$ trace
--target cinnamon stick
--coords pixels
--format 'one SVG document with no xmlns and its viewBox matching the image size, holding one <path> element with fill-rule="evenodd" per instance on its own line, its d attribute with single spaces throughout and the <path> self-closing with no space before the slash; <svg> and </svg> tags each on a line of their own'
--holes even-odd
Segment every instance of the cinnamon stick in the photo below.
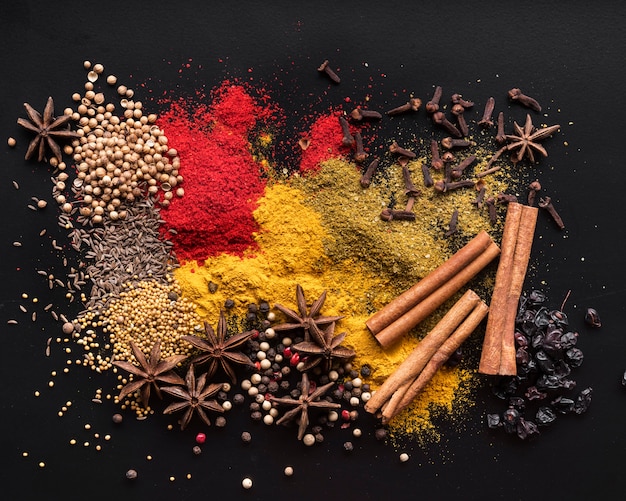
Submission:
<svg viewBox="0 0 626 501">
<path fill-rule="evenodd" d="M 401 386 L 415 379 L 442 344 L 461 323 L 480 301 L 478 295 L 469 288 L 436 325 L 419 343 L 416 347 L 399 366 L 387 379 L 380 388 L 373 393 L 371 398 L 365 405 L 365 411 L 375 414 Z"/>
<path fill-rule="evenodd" d="M 499 372 L 500 375 L 517 375 L 515 340 L 514 342 L 515 323 L 520 297 L 529 261 L 537 219 L 538 208 L 523 205 L 517 243 L 513 261 L 513 273 L 507 297 L 505 326 L 502 335 L 502 343 Z"/>
<path fill-rule="evenodd" d="M 433 292 L 415 306 L 382 330 L 375 336 L 382 347 L 386 349 L 393 344 L 431 314 L 470 280 L 475 276 L 488 264 L 500 254 L 500 248 L 489 238 L 489 245 L 475 259 L 464 266 L 444 282 Z"/>
<path fill-rule="evenodd" d="M 509 203 L 507 209 L 501 244 L 501 253 L 496 274 L 495 283 L 490 304 L 490 311 L 494 313 L 489 314 L 478 371 L 485 374 L 497 374 L 499 370 L 502 345 L 501 334 L 504 328 L 505 319 L 502 313 L 506 307 L 507 296 L 511 286 L 511 282 L 515 249 L 518 237 L 520 221 L 522 214 L 522 205 L 518 203 Z"/>
<path fill-rule="evenodd" d="M 502 250 L 496 276 L 479 367 L 479 372 L 489 374 L 516 375 L 516 368 L 514 338 L 515 320 L 519 299 L 526 273 L 535 230 L 538 209 L 512 202 L 508 206 L 501 246 Z"/>
<path fill-rule="evenodd" d="M 481 300 L 458 328 L 448 337 L 432 357 L 428 363 L 416 378 L 409 384 L 403 385 L 393 396 L 390 400 L 388 405 L 383 409 L 382 418 L 383 425 L 387 423 L 405 409 L 430 381 L 437 372 L 446 362 L 450 357 L 476 329 L 482 320 L 486 317 L 489 307 Z"/>
</svg>

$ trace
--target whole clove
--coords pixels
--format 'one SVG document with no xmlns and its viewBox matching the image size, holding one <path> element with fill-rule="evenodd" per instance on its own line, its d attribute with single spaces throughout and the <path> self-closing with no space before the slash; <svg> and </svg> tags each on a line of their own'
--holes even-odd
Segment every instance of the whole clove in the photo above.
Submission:
<svg viewBox="0 0 626 501">
<path fill-rule="evenodd" d="M 428 166 L 426 163 L 422 163 L 421 167 L 423 175 L 423 180 L 425 187 L 429 187 L 433 186 L 434 182 Z"/>
<path fill-rule="evenodd" d="M 517 202 L 517 198 L 516 196 L 512 194 L 507 194 L 501 192 L 497 194 L 496 199 L 497 203 L 501 204 L 505 204 L 515 202 Z"/>
<path fill-rule="evenodd" d="M 470 108 L 474 106 L 474 102 L 466 100 L 463 99 L 461 94 L 456 93 L 451 96 L 451 99 L 452 103 L 456 105 L 456 104 L 460 105 L 464 108 Z"/>
<path fill-rule="evenodd" d="M 379 164 L 379 159 L 374 159 L 369 165 L 366 170 L 361 177 L 360 183 L 363 188 L 368 188 L 370 185 L 374 174 Z"/>
<path fill-rule="evenodd" d="M 464 113 L 465 109 L 461 104 L 455 104 L 451 109 L 452 114 L 456 116 L 458 127 L 460 131 L 463 136 L 467 136 L 469 133 L 469 128 L 466 121 L 464 117 Z"/>
<path fill-rule="evenodd" d="M 363 163 L 366 159 L 368 155 L 364 150 L 363 144 L 363 140 L 360 131 L 357 131 L 354 136 L 355 142 L 355 148 L 354 161 L 358 164 Z"/>
<path fill-rule="evenodd" d="M 484 112 L 482 117 L 478 124 L 479 126 L 484 127 L 489 127 L 493 125 L 492 116 L 495 106 L 495 100 L 493 97 L 489 97 L 485 106 Z"/>
<path fill-rule="evenodd" d="M 410 176 L 410 171 L 405 163 L 402 167 L 403 177 L 405 185 L 405 194 L 412 196 L 418 196 L 420 193 L 416 188 L 413 183 Z"/>
<path fill-rule="evenodd" d="M 389 147 L 389 151 L 392 153 L 404 156 L 412 159 L 416 157 L 415 153 L 409 150 L 403 149 L 405 148 L 400 147 L 396 141 L 393 141 L 391 145 Z"/>
<path fill-rule="evenodd" d="M 386 208 L 381 212 L 380 216 L 383 221 L 401 220 L 408 221 L 415 221 L 416 218 L 415 213 L 409 211 L 403 210 L 394 210 Z"/>
<path fill-rule="evenodd" d="M 318 68 L 318 72 L 323 72 L 328 75 L 329 78 L 334 82 L 338 84 L 341 81 L 339 76 L 330 68 L 328 59 L 327 61 L 326 59 Z"/>
<path fill-rule="evenodd" d="M 534 110 L 535 111 L 540 112 L 542 109 L 539 103 L 533 98 L 522 93 L 522 91 L 518 88 L 513 88 L 508 91 L 508 95 L 511 100 L 517 101 L 524 106 Z"/>
<path fill-rule="evenodd" d="M 345 146 L 350 147 L 355 144 L 355 140 L 350 131 L 349 125 L 347 120 L 343 116 L 339 116 L 339 122 L 340 122 L 343 134 L 342 143 Z"/>
<path fill-rule="evenodd" d="M 450 221 L 448 225 L 448 230 L 443 234 L 447 237 L 448 237 L 454 234 L 458 231 L 458 209 L 455 209 L 452 214 L 451 217 Z"/>
<path fill-rule="evenodd" d="M 443 193 L 457 189 L 461 188 L 470 187 L 474 187 L 474 181 L 469 180 L 465 180 L 453 182 L 448 182 L 441 180 L 434 183 L 434 188 L 438 191 Z"/>
<path fill-rule="evenodd" d="M 440 156 L 439 151 L 437 140 L 431 139 L 430 145 L 432 158 L 431 165 L 434 169 L 438 170 L 443 169 L 444 163 Z"/>
<path fill-rule="evenodd" d="M 504 114 L 503 112 L 499 112 L 497 119 L 497 133 L 495 138 L 497 143 L 501 144 L 505 142 L 506 140 L 506 135 L 504 129 Z"/>
<path fill-rule="evenodd" d="M 436 86 L 431 100 L 426 103 L 426 111 L 431 114 L 437 112 L 439 109 L 439 102 L 441 98 L 442 94 L 442 86 Z"/>
<path fill-rule="evenodd" d="M 404 113 L 410 111 L 418 111 L 422 103 L 421 99 L 417 98 L 412 98 L 406 103 L 398 107 L 392 109 L 386 112 L 387 116 L 392 116 Z"/>
<path fill-rule="evenodd" d="M 382 118 L 382 116 L 379 112 L 371 110 L 365 110 L 360 108 L 356 108 L 350 114 L 351 118 L 357 121 L 368 120 L 378 120 Z"/>
<path fill-rule="evenodd" d="M 486 186 L 484 180 L 480 179 L 475 185 L 475 187 L 478 193 L 477 192 L 476 198 L 471 202 L 479 209 L 481 209 L 483 205 L 486 192 Z"/>
<path fill-rule="evenodd" d="M 458 138 L 462 138 L 462 135 L 455 125 L 450 122 L 445 116 L 443 112 L 438 111 L 433 113 L 432 117 L 434 122 L 442 127 L 451 135 Z"/>
<path fill-rule="evenodd" d="M 473 164 L 476 160 L 476 155 L 470 155 L 461 162 L 456 166 L 451 168 L 450 173 L 452 179 L 459 179 L 462 175 L 465 169 Z"/>
<path fill-rule="evenodd" d="M 527 204 L 530 206 L 534 206 L 536 198 L 537 193 L 541 190 L 541 185 L 538 180 L 536 180 L 532 182 L 528 185 L 529 191 L 527 200 Z"/>
<path fill-rule="evenodd" d="M 559 228 L 559 229 L 563 230 L 565 227 L 564 223 L 562 219 L 554 207 L 550 197 L 546 197 L 539 199 L 538 206 L 543 209 L 547 210 L 550 215 Z"/>
<path fill-rule="evenodd" d="M 447 149 L 460 148 L 467 148 L 473 144 L 470 140 L 448 137 L 444 137 L 441 141 L 442 146 Z"/>
</svg>

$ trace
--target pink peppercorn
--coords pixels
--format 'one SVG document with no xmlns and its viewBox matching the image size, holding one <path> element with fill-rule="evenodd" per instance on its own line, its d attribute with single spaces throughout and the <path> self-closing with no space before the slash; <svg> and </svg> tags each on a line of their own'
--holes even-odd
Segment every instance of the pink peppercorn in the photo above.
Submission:
<svg viewBox="0 0 626 501">
<path fill-rule="evenodd" d="M 206 434 L 201 432 L 197 434 L 195 439 L 197 444 L 204 444 L 206 440 Z"/>
</svg>

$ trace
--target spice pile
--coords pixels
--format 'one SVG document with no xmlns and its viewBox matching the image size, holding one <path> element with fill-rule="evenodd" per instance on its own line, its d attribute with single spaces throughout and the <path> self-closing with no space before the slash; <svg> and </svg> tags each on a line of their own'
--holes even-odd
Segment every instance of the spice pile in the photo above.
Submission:
<svg viewBox="0 0 626 501">
<path fill-rule="evenodd" d="M 536 128 L 527 113 L 524 128 L 513 122 L 514 134 L 506 135 L 503 111 L 498 114 L 496 133 L 491 130 L 495 99 L 488 99 L 481 120 L 468 119 L 475 104 L 454 93 L 451 98 L 452 123 L 447 119 L 440 86 L 425 106 L 430 128 L 410 146 L 389 138 L 367 137 L 371 123 L 405 113 L 421 115 L 421 100 L 415 97 L 383 114 L 364 108 L 327 110 L 312 116 L 307 130 L 292 138 L 288 166 L 277 159 L 275 137 L 283 122 L 281 110 L 264 90 L 226 81 L 207 97 L 161 99 L 162 113 L 144 115 L 144 105 L 99 64 L 85 63 L 87 78 L 84 92 L 72 95 L 76 105 L 57 118 L 50 98 L 42 115 L 27 105 L 28 120 L 17 122 L 37 135 L 25 154 L 45 161 L 47 148 L 52 151 L 53 196 L 60 208 L 59 222 L 76 254 L 64 257 L 67 278 L 61 281 L 47 270 L 39 270 L 52 286 L 64 287 L 69 303 L 77 299 L 85 306 L 72 321 L 62 315 L 64 337 L 56 340 L 68 352 L 77 343 L 85 352 L 74 364 L 118 374 L 118 385 L 105 395 L 143 420 L 157 411 L 176 415 L 183 430 L 193 422 L 225 426 L 227 412 L 247 402 L 252 418 L 267 425 L 297 424 L 297 438 L 309 446 L 324 441 L 324 428 L 350 429 L 347 451 L 363 432 L 356 423 L 360 409 L 381 412 L 385 426 L 375 431 L 377 438 L 408 436 L 423 443 L 440 437 L 431 415 L 471 405 L 471 391 L 478 378 L 472 363 L 451 358 L 485 318 L 496 272 L 491 262 L 498 254 L 507 208 L 517 205 L 518 191 L 525 190 L 531 207 L 541 186 L 515 168 L 519 162 L 535 162 L 534 154 L 548 155 L 540 142 L 555 133 L 560 126 Z M 396 318 L 374 331 L 367 321 L 407 290 L 448 265 L 479 237 L 486 241 L 479 267 L 470 259 L 433 283 L 445 292 L 409 324 L 395 325 Z M 455 316 L 457 324 L 435 335 L 446 320 L 445 312 L 468 300 L 472 307 Z M 512 88 L 508 97 L 537 112 L 541 109 L 535 100 Z M 409 379 L 419 381 L 401 402 L 398 391 Z M 548 196 L 538 201 L 564 228 Z M 119 94 L 119 104 L 108 101 L 102 80 Z M 326 62 L 319 70 L 336 84 L 341 81 Z M 403 361 L 419 358 L 421 366 L 403 370 Z M 382 140 L 388 146 L 374 158 L 375 143 Z M 472 319 L 459 334 L 455 329 L 467 317 Z M 382 397 L 398 393 L 392 406 Z M 520 294 L 526 268 L 518 274 Z M 73 158 L 69 168 L 61 153 Z M 62 128 L 73 121 L 77 130 Z M 513 151 L 510 162 L 501 156 Z M 422 157 L 412 150 L 431 152 Z"/>
</svg>

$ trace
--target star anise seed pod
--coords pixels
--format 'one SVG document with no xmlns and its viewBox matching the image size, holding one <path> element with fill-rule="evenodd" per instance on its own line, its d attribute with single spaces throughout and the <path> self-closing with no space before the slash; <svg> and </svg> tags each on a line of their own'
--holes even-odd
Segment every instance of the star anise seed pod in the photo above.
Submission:
<svg viewBox="0 0 626 501">
<path fill-rule="evenodd" d="M 334 337 L 335 322 L 332 322 L 322 331 L 314 322 L 310 327 L 311 336 L 313 341 L 303 341 L 293 346 L 294 350 L 308 356 L 301 366 L 301 371 L 307 371 L 324 361 L 324 366 L 323 370 L 327 372 L 331 369 L 332 365 L 335 360 L 347 361 L 353 358 L 356 354 L 353 350 L 340 346 L 347 334 L 344 332 Z"/>
<path fill-rule="evenodd" d="M 537 129 L 533 126 L 530 114 L 527 114 L 526 121 L 523 129 L 514 121 L 515 135 L 506 135 L 506 139 L 514 141 L 506 146 L 508 151 L 519 149 L 514 159 L 521 161 L 526 154 L 531 163 L 535 163 L 533 149 L 545 157 L 549 155 L 543 146 L 538 142 L 550 136 L 560 128 L 560 125 L 555 125 L 548 127 Z"/>
<path fill-rule="evenodd" d="M 162 391 L 180 399 L 180 402 L 175 402 L 167 406 L 162 413 L 169 414 L 188 408 L 180 421 L 182 431 L 189 423 L 195 411 L 208 427 L 212 424 L 204 409 L 216 412 L 224 412 L 223 407 L 214 399 L 208 399 L 219 392 L 223 387 L 223 383 L 219 383 L 207 384 L 207 373 L 202 374 L 196 378 L 194 371 L 194 364 L 190 364 L 184 382 L 184 386 L 173 386 L 163 387 Z"/>
<path fill-rule="evenodd" d="M 133 380 L 124 386 L 121 391 L 118 398 L 121 402 L 128 395 L 133 393 L 139 389 L 140 395 L 140 401 L 144 408 L 147 408 L 151 391 L 153 387 L 159 398 L 162 398 L 157 381 L 164 382 L 170 384 L 184 384 L 184 380 L 173 371 L 174 367 L 187 357 L 184 355 L 175 355 L 161 360 L 160 341 L 156 341 L 153 346 L 148 361 L 144 354 L 134 342 L 130 340 L 130 345 L 136 360 L 140 364 L 138 366 L 126 361 L 112 361 L 114 365 L 123 369 L 133 375 Z"/>
<path fill-rule="evenodd" d="M 58 162 L 62 162 L 62 152 L 56 140 L 66 140 L 80 137 L 77 133 L 66 128 L 58 129 L 71 120 L 71 115 L 63 115 L 59 117 L 54 117 L 54 105 L 52 97 L 49 97 L 43 113 L 43 116 L 27 103 L 23 104 L 30 120 L 22 118 L 17 118 L 17 123 L 23 127 L 36 134 L 36 136 L 30 143 L 24 158 L 29 160 L 37 150 L 39 163 L 45 159 L 45 154 L 46 146 L 49 147 Z"/>
<path fill-rule="evenodd" d="M 193 359 L 193 363 L 197 365 L 202 364 L 208 361 L 207 378 L 211 379 L 216 372 L 219 365 L 234 384 L 236 381 L 236 375 L 231 364 L 240 364 L 255 368 L 251 360 L 243 353 L 235 350 L 251 338 L 255 331 L 248 331 L 233 335 L 227 338 L 227 327 L 224 312 L 220 310 L 220 315 L 217 327 L 217 335 L 208 322 L 204 322 L 206 339 L 190 335 L 180 336 L 185 340 L 197 348 L 204 352 Z"/>
<path fill-rule="evenodd" d="M 298 312 L 276 303 L 274 306 L 289 318 L 290 322 L 279 324 L 272 327 L 276 331 L 281 331 L 302 328 L 304 331 L 304 337 L 305 341 L 309 341 L 311 337 L 310 334 L 310 327 L 313 323 L 320 327 L 322 327 L 343 318 L 343 316 L 335 316 L 331 317 L 319 316 L 322 307 L 326 298 L 326 290 L 321 295 L 311 306 L 310 310 L 307 312 L 307 304 L 302 287 L 298 284 L 296 287 L 296 295 Z"/>
<path fill-rule="evenodd" d="M 300 399 L 272 397 L 271 401 L 277 404 L 296 406 L 288 411 L 280 418 L 276 422 L 276 424 L 284 424 L 290 422 L 299 416 L 298 436 L 298 440 L 302 440 L 309 423 L 309 408 L 336 409 L 340 408 L 341 404 L 325 401 L 327 400 L 318 400 L 334 385 L 334 381 L 317 388 L 311 392 L 311 385 L 307 374 L 303 372 L 301 383 L 301 394 Z"/>
</svg>

